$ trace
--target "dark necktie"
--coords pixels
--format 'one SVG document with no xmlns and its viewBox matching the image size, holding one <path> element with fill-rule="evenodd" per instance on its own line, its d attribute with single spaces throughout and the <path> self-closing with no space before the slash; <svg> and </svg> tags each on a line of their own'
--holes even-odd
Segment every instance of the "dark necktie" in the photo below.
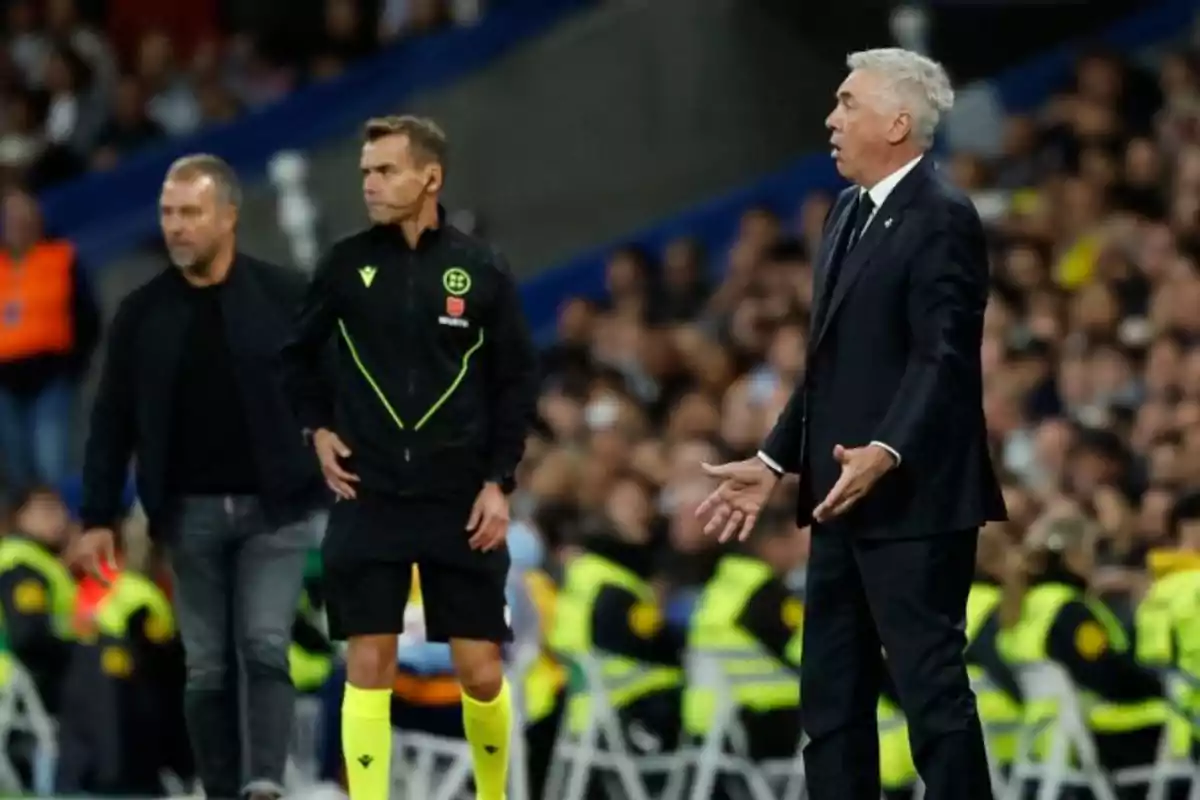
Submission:
<svg viewBox="0 0 1200 800">
<path fill-rule="evenodd" d="M 846 254 L 857 244 L 863 233 L 863 232 L 875 209 L 875 205 L 868 192 L 860 192 L 860 196 L 858 202 L 855 216 L 854 225 L 846 250 Z"/>
<path fill-rule="evenodd" d="M 857 201 L 853 226 L 843 248 L 836 252 L 830 263 L 826 277 L 820 311 L 821 316 L 827 313 L 828 307 L 833 295 L 843 262 L 860 238 L 875 208 L 875 204 L 868 193 L 860 192 Z"/>
</svg>

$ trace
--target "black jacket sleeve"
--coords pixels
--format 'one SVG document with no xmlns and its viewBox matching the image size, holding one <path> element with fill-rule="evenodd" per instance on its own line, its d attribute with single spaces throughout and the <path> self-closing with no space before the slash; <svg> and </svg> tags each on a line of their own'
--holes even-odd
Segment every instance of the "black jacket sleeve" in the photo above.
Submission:
<svg viewBox="0 0 1200 800">
<path fill-rule="evenodd" d="M 67 645 L 56 636 L 53 625 L 50 590 L 44 577 L 28 567 L 17 567 L 0 574 L 0 607 L 2 607 L 5 631 L 12 652 L 35 675 L 49 669 L 57 671 L 65 662 Z"/>
<path fill-rule="evenodd" d="M 799 603 L 782 582 L 770 580 L 751 595 L 737 621 L 738 625 L 748 632 L 770 652 L 786 665 L 794 668 L 800 665 L 788 663 L 786 650 L 797 629 L 798 622 L 789 611 L 789 607 Z"/>
<path fill-rule="evenodd" d="M 1015 700 L 1020 701 L 1022 696 L 1018 681 L 1012 670 L 999 654 L 997 643 L 1000 627 L 998 614 L 993 613 L 984 623 L 975 638 L 968 646 L 966 653 L 966 662 L 980 666 L 995 685 Z"/>
<path fill-rule="evenodd" d="M 110 330 L 105 358 L 91 415 L 83 465 L 81 515 L 84 529 L 99 527 L 114 528 L 122 514 L 122 499 L 135 446 L 136 427 L 135 363 L 137 340 L 136 320 L 138 295 L 132 295 L 120 305 Z"/>
<path fill-rule="evenodd" d="M 871 439 L 888 445 L 902 457 L 902 467 L 920 465 L 923 450 L 944 420 L 953 418 L 953 409 L 967 400 L 970 385 L 977 385 L 979 378 L 972 365 L 978 363 L 979 332 L 988 296 L 989 280 L 986 253 L 982 251 L 982 227 L 973 209 L 951 207 L 913 257 L 907 300 L 907 317 L 912 345 L 903 377 L 889 409 Z"/>
<path fill-rule="evenodd" d="M 308 286 L 295 316 L 292 335 L 282 352 L 285 386 L 302 426 L 309 431 L 332 427 L 334 402 L 332 388 L 324 371 L 327 348 L 335 330 L 337 319 L 333 298 L 333 276 L 337 252 L 331 251 L 320 261 Z"/>
<path fill-rule="evenodd" d="M 805 388 L 799 385 L 792 394 L 761 448 L 761 452 L 767 456 L 785 472 L 794 474 L 800 471 L 804 445 L 805 407 L 806 403 Z"/>
<path fill-rule="evenodd" d="M 99 341 L 101 326 L 100 312 L 96 300 L 86 269 L 76 260 L 72 267 L 72 276 L 73 286 L 72 293 L 74 332 L 74 346 L 72 356 L 76 369 L 82 374 L 86 371 Z"/>
<path fill-rule="evenodd" d="M 524 452 L 525 440 L 536 411 L 538 385 L 537 354 L 524 315 L 515 280 L 502 256 L 496 255 L 496 266 L 500 274 L 500 285 L 494 305 L 493 318 L 488 330 L 490 345 L 486 351 L 487 378 L 492 406 L 491 433 L 488 478 L 509 489 Z"/>
<path fill-rule="evenodd" d="M 1132 702 L 1155 697 L 1162 697 L 1163 689 L 1160 681 L 1155 675 L 1137 664 L 1131 654 L 1114 650 L 1102 624 L 1084 603 L 1075 601 L 1064 606 L 1051 627 L 1047 645 L 1048 655 L 1066 669 L 1075 683 L 1087 691 L 1114 702 Z"/>
<path fill-rule="evenodd" d="M 676 666 L 681 665 L 685 639 L 684 634 L 666 626 L 660 609 L 640 603 L 631 592 L 612 586 L 607 586 L 600 591 L 594 607 L 592 625 L 595 646 L 601 650 L 646 662 Z"/>
</svg>

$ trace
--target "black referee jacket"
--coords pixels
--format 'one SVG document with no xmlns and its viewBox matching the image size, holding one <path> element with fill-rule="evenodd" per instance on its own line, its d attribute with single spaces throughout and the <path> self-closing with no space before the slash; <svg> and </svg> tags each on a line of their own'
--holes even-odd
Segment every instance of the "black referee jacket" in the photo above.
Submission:
<svg viewBox="0 0 1200 800">
<path fill-rule="evenodd" d="M 397 227 L 375 226 L 337 242 L 319 264 L 297 318 L 293 338 L 284 350 L 286 382 L 305 430 L 334 430 L 353 452 L 343 465 L 360 477 L 359 489 L 418 501 L 470 503 L 485 481 L 494 481 L 510 491 L 536 405 L 537 385 L 536 353 L 522 312 L 515 282 L 503 258 L 483 242 L 448 225 L 442 217 L 439 227 L 425 231 L 414 250 Z M 321 357 L 331 337 L 338 345 L 333 387 L 322 381 Z"/>
</svg>

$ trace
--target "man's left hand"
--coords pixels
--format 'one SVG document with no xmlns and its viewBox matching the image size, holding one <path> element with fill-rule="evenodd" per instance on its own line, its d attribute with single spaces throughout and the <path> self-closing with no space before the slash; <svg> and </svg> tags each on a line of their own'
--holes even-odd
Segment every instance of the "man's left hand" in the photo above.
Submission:
<svg viewBox="0 0 1200 800">
<path fill-rule="evenodd" d="M 829 493 L 814 511 L 814 518 L 819 522 L 825 522 L 846 512 L 865 496 L 882 476 L 896 466 L 896 459 L 884 448 L 872 444 L 864 447 L 846 448 L 841 445 L 834 446 L 833 456 L 841 465 L 841 475 Z"/>
<path fill-rule="evenodd" d="M 490 551 L 503 544 L 507 535 L 509 523 L 509 506 L 508 499 L 500 487 L 494 483 L 485 483 L 478 495 L 472 508 L 466 529 L 473 533 L 468 544 L 473 550 Z"/>
</svg>

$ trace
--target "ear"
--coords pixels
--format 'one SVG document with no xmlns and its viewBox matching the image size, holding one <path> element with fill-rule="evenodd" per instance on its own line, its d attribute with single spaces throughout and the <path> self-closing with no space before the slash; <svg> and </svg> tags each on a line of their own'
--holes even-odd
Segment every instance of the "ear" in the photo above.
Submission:
<svg viewBox="0 0 1200 800">
<path fill-rule="evenodd" d="M 432 194 L 438 193 L 442 188 L 444 179 L 442 168 L 439 164 L 433 163 L 427 167 L 426 182 L 426 191 Z"/>
<path fill-rule="evenodd" d="M 906 111 L 900 111 L 894 119 L 887 132 L 887 138 L 890 144 L 898 144 L 910 136 L 913 132 L 913 120 L 911 114 Z"/>
<path fill-rule="evenodd" d="M 239 210 L 237 206 L 230 204 L 225 207 L 223 214 L 223 222 L 227 232 L 231 233 L 236 231 L 239 217 Z"/>
</svg>

